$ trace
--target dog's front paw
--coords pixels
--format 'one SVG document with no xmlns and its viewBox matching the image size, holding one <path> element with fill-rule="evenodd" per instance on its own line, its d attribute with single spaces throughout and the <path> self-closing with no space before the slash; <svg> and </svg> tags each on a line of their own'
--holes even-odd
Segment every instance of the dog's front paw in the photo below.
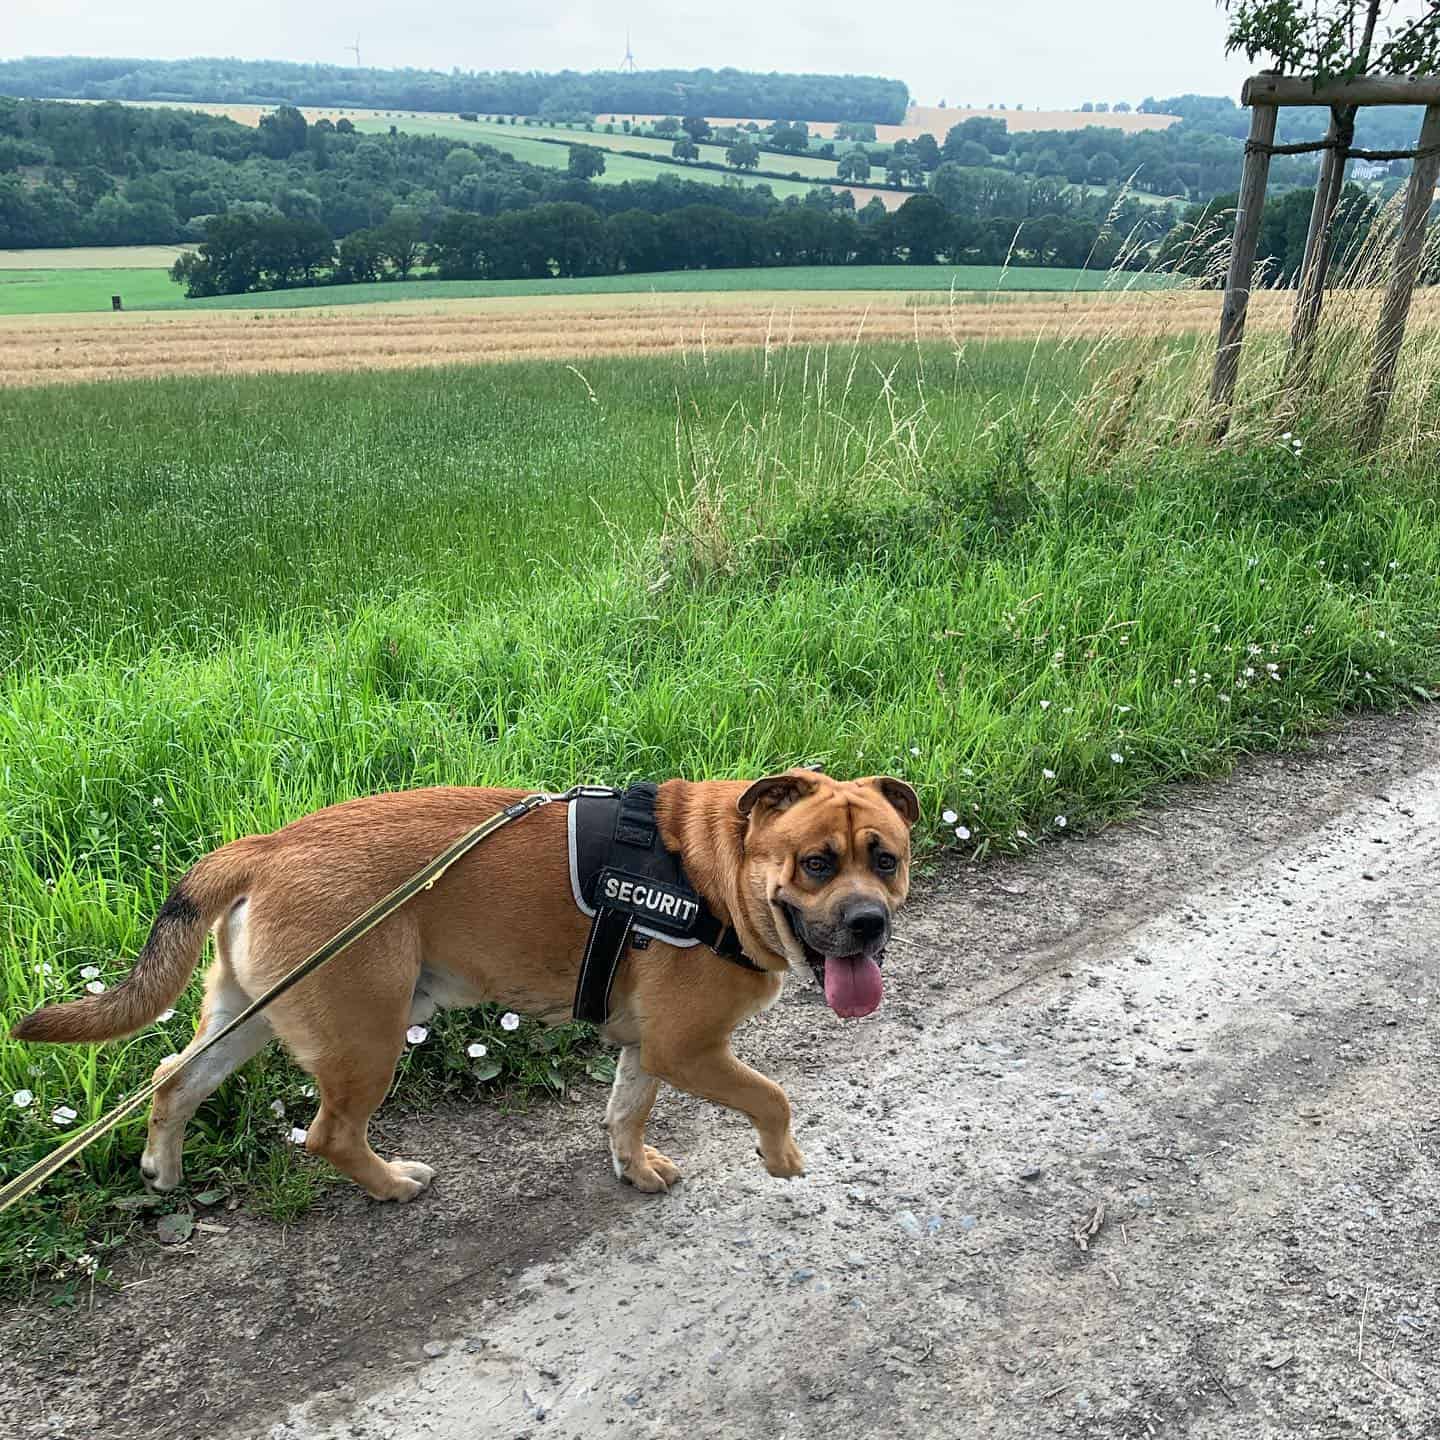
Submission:
<svg viewBox="0 0 1440 1440">
<path fill-rule="evenodd" d="M 642 1156 L 623 1164 L 617 1157 L 616 1170 L 624 1180 L 645 1193 L 662 1193 L 681 1180 L 681 1173 L 678 1167 L 662 1153 L 650 1146 L 645 1145 Z"/>
<path fill-rule="evenodd" d="M 769 1152 L 764 1147 L 757 1150 L 769 1174 L 777 1178 L 794 1178 L 805 1175 L 805 1161 L 802 1153 L 791 1136 L 787 1134 L 779 1145 Z"/>
<path fill-rule="evenodd" d="M 395 1160 L 385 1167 L 389 1173 L 387 1182 L 381 1190 L 373 1191 L 375 1198 L 403 1203 L 413 1199 L 428 1187 L 436 1172 L 430 1167 L 420 1162 Z"/>
</svg>

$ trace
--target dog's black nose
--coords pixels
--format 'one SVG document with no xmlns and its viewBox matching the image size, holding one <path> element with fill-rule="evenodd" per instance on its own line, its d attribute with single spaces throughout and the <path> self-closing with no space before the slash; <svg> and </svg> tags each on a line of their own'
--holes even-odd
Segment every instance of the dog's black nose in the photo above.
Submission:
<svg viewBox="0 0 1440 1440">
<path fill-rule="evenodd" d="M 889 916 L 885 907 L 873 902 L 862 902 L 847 911 L 844 916 L 844 923 L 862 944 L 868 945 L 882 938 L 888 930 Z"/>
</svg>

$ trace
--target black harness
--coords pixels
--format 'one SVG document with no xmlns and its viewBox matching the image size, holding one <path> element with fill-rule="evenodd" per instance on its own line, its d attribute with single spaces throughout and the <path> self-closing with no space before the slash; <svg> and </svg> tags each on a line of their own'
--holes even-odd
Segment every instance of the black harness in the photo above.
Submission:
<svg viewBox="0 0 1440 1440">
<path fill-rule="evenodd" d="M 628 949 L 645 949 L 655 938 L 677 947 L 703 945 L 744 969 L 765 973 L 744 954 L 736 930 L 718 920 L 686 878 L 679 856 L 663 847 L 655 814 L 657 785 L 642 781 L 625 791 L 583 786 L 569 805 L 569 862 L 573 896 L 582 913 L 593 918 L 578 977 L 573 1007 L 574 1018 L 602 1025 L 609 1019 L 609 996 L 619 964 Z"/>
</svg>

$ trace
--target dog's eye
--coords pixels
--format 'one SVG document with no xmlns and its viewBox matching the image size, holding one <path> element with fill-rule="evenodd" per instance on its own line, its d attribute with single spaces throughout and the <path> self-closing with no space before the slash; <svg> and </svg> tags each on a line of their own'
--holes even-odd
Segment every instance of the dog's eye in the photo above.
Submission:
<svg viewBox="0 0 1440 1440">
<path fill-rule="evenodd" d="M 815 876 L 822 876 L 828 874 L 832 868 L 832 861 L 827 855 L 812 855 L 805 857 L 802 861 L 802 867 L 809 874 Z"/>
<path fill-rule="evenodd" d="M 896 856 L 888 852 L 881 851 L 876 854 L 874 864 L 881 873 L 891 873 L 897 869 L 898 861 Z"/>
</svg>

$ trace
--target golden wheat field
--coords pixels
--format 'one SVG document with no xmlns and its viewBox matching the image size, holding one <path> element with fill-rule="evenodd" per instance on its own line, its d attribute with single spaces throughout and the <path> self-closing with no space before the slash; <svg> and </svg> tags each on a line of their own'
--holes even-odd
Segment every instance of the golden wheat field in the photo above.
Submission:
<svg viewBox="0 0 1440 1440">
<path fill-rule="evenodd" d="M 776 291 L 509 297 L 400 301 L 323 308 L 0 316 L 0 387 L 162 376 L 386 369 L 544 359 L 580 361 L 590 357 L 715 351 L 752 347 L 851 345 L 863 341 L 929 343 L 1123 341 L 1211 331 L 1218 322 L 1220 294 L 1210 291 L 1068 293 Z M 1293 292 L 1259 290 L 1251 299 L 1248 327 L 1257 333 L 1289 327 Z M 1440 287 L 1417 291 L 1411 328 L 1440 326 Z M 1352 315 L 1378 310 L 1379 291 L 1349 292 L 1347 303 Z"/>
<path fill-rule="evenodd" d="M 13 386 L 175 375 L 402 368 L 548 358 L 579 361 L 592 356 L 698 352 L 746 347 L 850 344 L 858 340 L 966 343 L 991 340 L 1068 340 L 1110 335 L 1150 336 L 1209 330 L 1217 321 L 1219 297 L 1213 293 L 1050 295 L 916 295 L 849 292 L 723 292 L 707 295 L 517 297 L 496 299 L 396 302 L 303 310 L 148 312 L 0 318 L 0 385 Z M 1289 296 L 1258 293 L 1251 310 L 1252 326 L 1273 329 L 1288 324 Z M 1433 291 L 1418 302 L 1422 313 L 1440 315 Z"/>
</svg>

